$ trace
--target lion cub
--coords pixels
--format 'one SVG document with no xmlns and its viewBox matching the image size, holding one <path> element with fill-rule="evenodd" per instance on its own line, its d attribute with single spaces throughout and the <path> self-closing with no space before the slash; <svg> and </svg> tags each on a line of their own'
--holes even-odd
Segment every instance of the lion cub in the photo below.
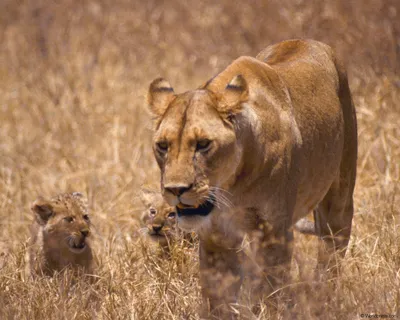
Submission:
<svg viewBox="0 0 400 320">
<path fill-rule="evenodd" d="M 33 204 L 31 208 L 34 215 L 35 219 L 31 226 L 31 234 L 29 250 L 29 266 L 31 275 L 52 275 L 69 267 L 76 271 L 80 270 L 86 273 L 92 273 L 93 269 L 93 256 L 91 247 L 88 238 L 90 234 L 90 221 L 86 201 L 80 192 L 69 193 L 61 194 L 50 200 L 39 197 Z"/>
<path fill-rule="evenodd" d="M 163 249 L 167 249 L 172 242 L 178 235 L 176 216 L 176 211 L 174 207 L 169 205 L 163 198 L 160 192 L 151 190 L 143 189 L 140 194 L 140 198 L 144 206 L 144 208 L 141 214 L 141 222 L 143 225 L 143 229 L 150 239 L 160 244 Z"/>
</svg>

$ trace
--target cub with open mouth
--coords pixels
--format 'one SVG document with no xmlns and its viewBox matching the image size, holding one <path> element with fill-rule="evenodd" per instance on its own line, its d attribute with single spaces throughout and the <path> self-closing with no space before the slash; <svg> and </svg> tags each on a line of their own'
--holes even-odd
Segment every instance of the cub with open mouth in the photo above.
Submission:
<svg viewBox="0 0 400 320">
<path fill-rule="evenodd" d="M 50 200 L 39 197 L 33 204 L 31 209 L 34 215 L 35 219 L 31 226 L 31 235 L 29 249 L 29 266 L 31 275 L 52 275 L 65 269 L 70 267 L 77 270 L 79 269 L 89 274 L 93 272 L 93 258 L 92 249 L 89 240 L 91 223 L 88 212 L 86 201 L 81 193 L 75 192 L 71 193 L 60 194 Z"/>
</svg>

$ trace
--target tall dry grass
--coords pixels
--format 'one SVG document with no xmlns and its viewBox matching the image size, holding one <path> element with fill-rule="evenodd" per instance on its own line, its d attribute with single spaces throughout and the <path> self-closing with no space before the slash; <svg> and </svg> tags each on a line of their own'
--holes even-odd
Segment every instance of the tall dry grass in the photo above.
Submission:
<svg viewBox="0 0 400 320">
<path fill-rule="evenodd" d="M 308 273 L 298 277 L 298 264 L 310 269 L 315 265 L 315 238 L 297 235 L 296 258 L 293 262 L 294 288 L 299 295 L 291 311 L 300 319 L 358 319 L 362 313 L 397 314 L 400 309 L 400 34 L 400 4 L 398 0 L 341 0 L 327 1 L 281 0 L 237 2 L 227 1 L 191 1 L 65 0 L 55 1 L 1 0 L 0 6 L 0 319 L 198 319 L 197 307 L 201 303 L 198 280 L 197 248 L 176 245 L 169 260 L 160 256 L 155 248 L 136 236 L 139 203 L 135 197 L 140 184 L 159 181 L 158 171 L 149 146 L 151 139 L 150 120 L 144 109 L 144 96 L 149 82 L 160 75 L 168 78 L 178 92 L 198 86 L 240 55 L 255 55 L 267 45 L 288 38 L 307 37 L 331 44 L 347 65 L 359 123 L 359 157 L 352 239 L 340 276 L 329 281 L 314 282 Z M 24 274 L 26 241 L 31 220 L 30 205 L 38 195 L 51 196 L 63 191 L 80 191 L 88 194 L 95 228 L 95 235 L 101 268 L 94 284 L 83 282 L 68 288 L 68 274 L 63 278 L 28 280 Z M 281 311 L 274 315 L 267 309 L 262 310 L 260 319 L 288 317 L 283 303 Z"/>
</svg>

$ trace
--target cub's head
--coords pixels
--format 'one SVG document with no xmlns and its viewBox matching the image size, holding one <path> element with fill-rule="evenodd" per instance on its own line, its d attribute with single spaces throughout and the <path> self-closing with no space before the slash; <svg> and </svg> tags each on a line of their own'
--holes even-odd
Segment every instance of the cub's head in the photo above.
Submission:
<svg viewBox="0 0 400 320">
<path fill-rule="evenodd" d="M 82 254 L 88 249 L 88 243 L 87 238 L 90 233 L 90 221 L 88 213 L 86 201 L 81 193 L 76 192 L 72 193 L 61 194 L 51 200 L 47 200 L 41 197 L 34 202 L 31 208 L 34 214 L 36 223 L 38 224 L 43 232 L 43 246 L 49 250 L 59 250 L 60 254 L 70 252 L 77 255 Z"/>
<path fill-rule="evenodd" d="M 155 131 L 153 138 L 153 149 L 156 159 L 161 170 L 161 183 L 163 195 L 169 204 L 177 207 L 179 225 L 185 230 L 198 229 L 217 205 L 226 204 L 226 196 L 222 192 L 232 184 L 236 178 L 235 174 L 240 166 L 242 148 L 237 139 L 238 130 L 238 116 L 242 110 L 242 105 L 248 100 L 248 88 L 245 79 L 238 74 L 224 84 L 221 90 L 210 90 L 209 86 L 181 94 L 175 94 L 169 83 L 163 79 L 156 79 L 151 83 L 148 94 L 148 106 L 154 118 Z"/>
<path fill-rule="evenodd" d="M 165 201 L 159 192 L 148 190 L 142 190 L 140 198 L 144 206 L 141 217 L 141 221 L 143 224 L 146 232 L 151 239 L 158 242 L 163 245 L 167 245 L 169 241 L 171 241 L 175 235 L 176 231 L 176 214 L 175 207 L 171 206 L 167 203 Z"/>
</svg>

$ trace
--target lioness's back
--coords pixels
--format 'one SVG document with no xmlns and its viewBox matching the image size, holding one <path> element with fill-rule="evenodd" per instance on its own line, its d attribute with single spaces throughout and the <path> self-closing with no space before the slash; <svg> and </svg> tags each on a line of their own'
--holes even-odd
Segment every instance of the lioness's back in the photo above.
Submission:
<svg viewBox="0 0 400 320">
<path fill-rule="evenodd" d="M 323 43 L 313 40 L 307 40 L 295 39 L 285 41 L 269 46 L 260 52 L 256 57 L 258 59 L 267 63 L 272 66 L 282 65 L 286 65 L 291 62 L 296 61 L 300 59 L 304 59 L 306 61 L 312 61 L 313 58 L 318 58 L 315 54 L 321 50 L 326 52 L 330 55 L 332 55 L 332 49 L 327 45 Z"/>
<path fill-rule="evenodd" d="M 292 103 L 294 116 L 301 135 L 301 147 L 304 151 L 302 162 L 325 163 L 324 167 L 316 165 L 302 170 L 318 172 L 304 172 L 300 185 L 306 185 L 306 181 L 310 176 L 319 177 L 320 179 L 315 178 L 315 183 L 311 185 L 313 189 L 319 190 L 326 180 L 332 180 L 337 172 L 343 165 L 347 165 L 349 171 L 353 171 L 355 176 L 357 152 L 357 130 L 354 106 L 351 97 L 345 70 L 329 46 L 320 42 L 311 40 L 289 40 L 268 47 L 257 55 L 257 59 L 263 61 L 276 71 L 289 89 L 290 98 Z M 297 207 L 307 206 L 311 210 L 318 201 L 316 196 L 314 202 L 311 195 L 314 190 L 307 190 L 299 187 L 300 199 L 306 198 L 309 203 L 298 203 Z M 328 148 L 326 141 L 331 141 Z M 322 188 L 322 194 L 327 191 Z M 302 194 L 308 194 L 304 198 Z M 304 164 L 303 168 L 307 168 Z"/>
</svg>

